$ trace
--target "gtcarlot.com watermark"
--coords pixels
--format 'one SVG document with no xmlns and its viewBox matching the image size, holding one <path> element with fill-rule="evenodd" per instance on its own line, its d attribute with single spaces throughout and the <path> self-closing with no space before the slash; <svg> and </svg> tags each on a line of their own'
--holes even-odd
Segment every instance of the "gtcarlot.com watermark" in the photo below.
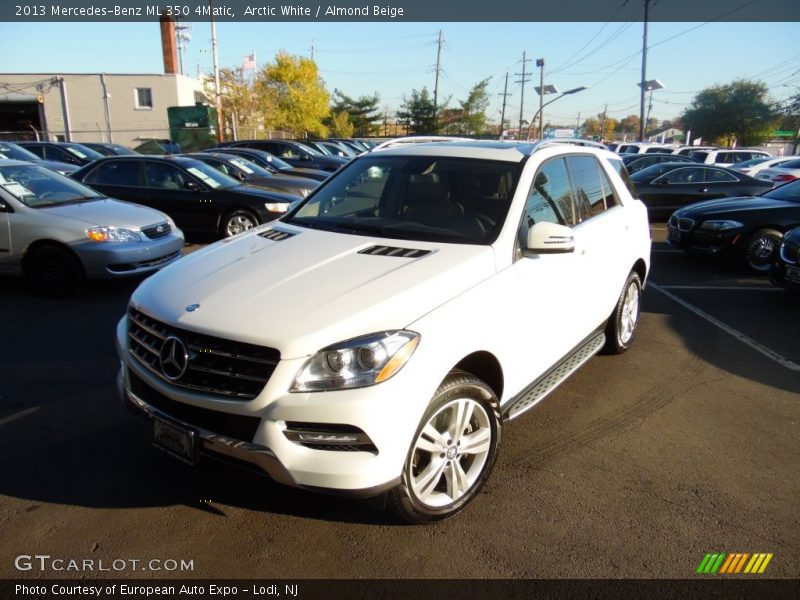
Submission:
<svg viewBox="0 0 800 600">
<path fill-rule="evenodd" d="M 22 554 L 16 557 L 14 561 L 15 568 L 19 571 L 54 572 L 120 572 L 143 571 L 166 572 L 185 572 L 194 571 L 194 561 L 185 559 L 159 558 L 146 559 L 126 558 L 108 559 L 55 557 L 43 554 L 29 555 Z"/>
</svg>

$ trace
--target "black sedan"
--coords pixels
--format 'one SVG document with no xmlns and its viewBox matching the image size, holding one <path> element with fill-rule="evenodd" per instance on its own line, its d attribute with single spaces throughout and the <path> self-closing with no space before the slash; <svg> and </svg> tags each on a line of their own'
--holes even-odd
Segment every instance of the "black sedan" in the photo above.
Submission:
<svg viewBox="0 0 800 600">
<path fill-rule="evenodd" d="M 274 174 L 243 157 L 225 153 L 207 152 L 198 152 L 189 155 L 246 184 L 266 189 L 305 197 L 319 185 L 318 181 L 302 177 L 295 177 L 288 175 Z"/>
<path fill-rule="evenodd" d="M 43 159 L 64 162 L 78 166 L 84 166 L 103 156 L 103 155 L 81 144 L 69 142 L 19 141 L 17 144 Z"/>
<path fill-rule="evenodd" d="M 701 202 L 679 209 L 669 218 L 667 243 L 688 252 L 699 252 L 713 255 L 729 254 L 735 257 L 743 267 L 757 273 L 766 273 L 770 271 L 775 253 L 785 232 L 800 225 L 800 179 L 769 191 L 759 196 L 731 198 Z"/>
<path fill-rule="evenodd" d="M 193 158 L 173 156 L 119 156 L 103 158 L 75 172 L 72 176 L 107 196 L 133 202 L 161 210 L 171 216 L 184 232 L 225 237 L 234 235 L 262 223 L 276 219 L 289 209 L 292 203 L 299 200 L 299 196 L 273 192 L 246 185 Z"/>
<path fill-rule="evenodd" d="M 687 157 L 669 154 L 654 153 L 644 154 L 630 154 L 622 155 L 622 159 L 629 173 L 632 174 L 650 166 L 662 163 L 675 163 L 680 162 L 698 164 L 697 161 Z"/>
<path fill-rule="evenodd" d="M 785 232 L 779 251 L 775 257 L 775 262 L 772 268 L 770 275 L 772 282 L 790 291 L 800 293 L 800 227 Z"/>
<path fill-rule="evenodd" d="M 668 162 L 654 165 L 637 172 L 631 176 L 639 197 L 648 208 L 651 218 L 664 219 L 677 209 L 695 202 L 728 197 L 759 194 L 771 188 L 772 183 L 750 177 L 739 172 L 724 168 L 700 164 L 672 163 Z"/>
<path fill-rule="evenodd" d="M 269 152 L 293 166 L 298 167 L 318 169 L 330 172 L 334 172 L 349 161 L 347 159 L 336 156 L 324 156 L 318 151 L 300 142 L 287 140 L 245 140 L 223 144 L 229 147 L 244 147 L 260 149 Z"/>
<path fill-rule="evenodd" d="M 326 180 L 331 174 L 330 172 L 317 169 L 305 168 L 296 168 L 266 151 L 252 148 L 223 146 L 209 149 L 210 152 L 231 154 L 243 157 L 275 174 L 281 174 L 307 178 L 322 181 Z"/>
<path fill-rule="evenodd" d="M 126 146 L 119 144 L 103 142 L 81 142 L 81 144 L 105 156 L 128 155 L 138 155 L 139 153 Z"/>
<path fill-rule="evenodd" d="M 0 142 L 0 159 L 22 160 L 24 161 L 33 162 L 65 175 L 67 175 L 77 170 L 78 166 L 71 163 L 67 163 L 59 161 L 43 159 L 24 148 L 14 143 L 8 142 Z"/>
</svg>

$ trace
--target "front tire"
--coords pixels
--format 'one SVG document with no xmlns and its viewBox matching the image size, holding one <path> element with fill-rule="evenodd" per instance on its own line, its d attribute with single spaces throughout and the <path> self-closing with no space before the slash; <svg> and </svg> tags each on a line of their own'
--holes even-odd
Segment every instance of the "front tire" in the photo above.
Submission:
<svg viewBox="0 0 800 600">
<path fill-rule="evenodd" d="M 255 227 L 260 223 L 256 215 L 249 211 L 244 209 L 235 209 L 224 216 L 221 222 L 220 229 L 220 234 L 224 237 L 230 237 L 238 234 Z"/>
<path fill-rule="evenodd" d="M 389 493 L 389 505 L 398 516 L 409 523 L 422 524 L 449 518 L 464 508 L 477 494 L 486 482 L 495 462 L 499 445 L 501 427 L 497 397 L 489 386 L 480 379 L 461 371 L 454 371 L 448 375 L 439 387 L 422 419 L 403 469 L 400 485 Z"/>
<path fill-rule="evenodd" d="M 85 281 L 85 273 L 82 265 L 76 256 L 64 248 L 52 245 L 45 245 L 33 250 L 26 257 L 23 263 L 24 273 L 29 282 L 36 291 L 52 297 L 64 297 L 74 295 L 81 290 Z"/>
<path fill-rule="evenodd" d="M 752 234 L 739 248 L 739 262 L 745 269 L 758 274 L 765 274 L 769 272 L 771 268 L 775 254 L 780 246 L 782 241 L 783 236 L 779 231 L 772 229 L 761 229 Z"/>
<path fill-rule="evenodd" d="M 606 325 L 606 341 L 603 351 L 607 354 L 621 354 L 627 351 L 631 346 L 638 326 L 640 315 L 642 286 L 641 277 L 634 271 L 629 274 L 614 310 Z"/>
</svg>

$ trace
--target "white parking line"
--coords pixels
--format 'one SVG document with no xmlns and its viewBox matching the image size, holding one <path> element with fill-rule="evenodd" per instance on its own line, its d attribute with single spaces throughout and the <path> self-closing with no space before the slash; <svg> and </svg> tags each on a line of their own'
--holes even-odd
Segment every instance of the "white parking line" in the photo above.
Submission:
<svg viewBox="0 0 800 600">
<path fill-rule="evenodd" d="M 778 364 L 793 371 L 800 371 L 800 365 L 780 355 L 758 342 L 726 324 L 705 312 L 659 285 L 651 281 L 648 285 L 703 319 L 727 333 Z"/>
</svg>

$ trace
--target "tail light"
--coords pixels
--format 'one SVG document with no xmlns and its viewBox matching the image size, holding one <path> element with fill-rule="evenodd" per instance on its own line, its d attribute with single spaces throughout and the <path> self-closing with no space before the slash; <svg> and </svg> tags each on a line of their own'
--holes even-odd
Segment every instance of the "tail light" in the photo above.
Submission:
<svg viewBox="0 0 800 600">
<path fill-rule="evenodd" d="M 782 175 L 777 175 L 773 177 L 773 181 L 778 182 L 787 182 L 792 181 L 797 179 L 799 178 L 795 176 L 790 174 L 780 174 Z"/>
</svg>

